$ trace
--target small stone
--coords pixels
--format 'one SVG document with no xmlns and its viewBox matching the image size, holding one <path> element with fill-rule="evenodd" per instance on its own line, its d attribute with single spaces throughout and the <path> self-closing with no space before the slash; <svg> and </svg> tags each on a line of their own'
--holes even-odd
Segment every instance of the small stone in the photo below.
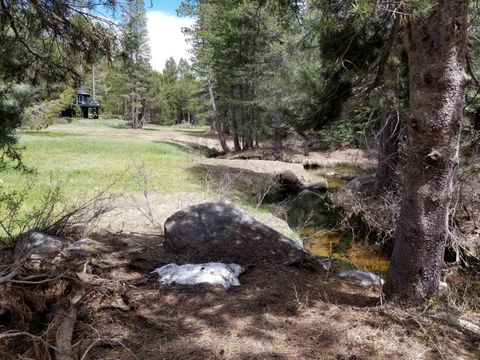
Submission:
<svg viewBox="0 0 480 360">
<path fill-rule="evenodd" d="M 361 190 L 366 187 L 371 186 L 375 183 L 376 174 L 371 174 L 369 175 L 361 176 L 354 179 L 347 183 L 342 189 L 343 191 L 348 190 L 354 192 L 360 191 Z"/>
<path fill-rule="evenodd" d="M 15 259 L 29 259 L 42 260 L 55 257 L 62 250 L 65 245 L 63 242 L 51 236 L 35 231 L 31 231 L 21 236 L 15 244 Z"/>
<path fill-rule="evenodd" d="M 348 271 L 343 271 L 339 273 L 338 272 L 338 276 L 348 278 L 354 279 L 358 281 L 359 281 L 362 286 L 366 286 L 383 285 L 384 281 L 383 279 L 382 279 L 378 276 L 372 273 L 356 270 L 346 270 Z"/>
<path fill-rule="evenodd" d="M 439 284 L 439 290 L 444 290 L 448 288 L 448 284 L 446 282 L 442 281 L 440 281 Z"/>
</svg>

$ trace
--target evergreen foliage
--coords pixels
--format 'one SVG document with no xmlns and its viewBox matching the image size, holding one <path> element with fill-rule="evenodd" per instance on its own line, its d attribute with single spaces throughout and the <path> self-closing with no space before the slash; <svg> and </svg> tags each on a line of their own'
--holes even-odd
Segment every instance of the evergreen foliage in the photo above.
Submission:
<svg viewBox="0 0 480 360">
<path fill-rule="evenodd" d="M 52 0 L 26 1 L 13 0 L 0 2 L 0 135 L 1 159 L 0 163 L 4 165 L 7 158 L 13 160 L 17 167 L 21 165 L 21 157 L 16 146 L 15 130 L 26 120 L 26 124 L 35 128 L 43 127 L 49 124 L 54 113 L 61 109 L 69 96 L 64 94 L 56 100 L 50 90 L 53 84 L 79 78 L 78 65 L 89 63 L 101 54 L 108 58 L 112 55 L 115 39 L 115 25 L 95 10 L 100 6 L 106 11 L 114 10 L 116 6 L 115 0 L 101 1 Z M 25 84 L 37 85 L 36 97 L 30 86 Z M 44 91 L 46 96 L 38 93 Z M 25 112 L 28 105 L 32 107 Z"/>
</svg>

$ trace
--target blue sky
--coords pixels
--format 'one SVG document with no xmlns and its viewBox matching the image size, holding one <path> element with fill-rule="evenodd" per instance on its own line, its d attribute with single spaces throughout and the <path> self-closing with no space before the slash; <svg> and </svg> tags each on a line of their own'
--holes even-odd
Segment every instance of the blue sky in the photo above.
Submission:
<svg viewBox="0 0 480 360">
<path fill-rule="evenodd" d="M 147 11 L 159 11 L 169 15 L 176 15 L 176 10 L 180 4 L 182 0 L 145 0 L 145 6 Z"/>
<path fill-rule="evenodd" d="M 145 5 L 147 13 L 147 17 L 148 21 L 147 26 L 149 32 L 150 46 L 152 57 L 151 64 L 154 69 L 161 71 L 163 68 L 166 60 L 171 56 L 178 62 L 182 58 L 189 59 L 191 55 L 189 53 L 189 46 L 186 42 L 181 29 L 192 25 L 194 20 L 190 18 L 178 18 L 175 11 L 181 3 L 181 0 L 145 0 Z"/>
<path fill-rule="evenodd" d="M 182 58 L 189 60 L 191 56 L 189 52 L 190 47 L 187 43 L 182 32 L 182 28 L 189 27 L 194 23 L 194 19 L 184 17 L 180 18 L 176 16 L 176 9 L 181 5 L 181 0 L 144 0 L 147 16 L 147 27 L 149 34 L 149 42 L 151 53 L 151 64 L 154 69 L 160 71 L 162 70 L 167 59 L 172 57 L 178 62 Z M 100 11 L 100 15 L 109 17 L 108 12 L 103 13 Z"/>
</svg>

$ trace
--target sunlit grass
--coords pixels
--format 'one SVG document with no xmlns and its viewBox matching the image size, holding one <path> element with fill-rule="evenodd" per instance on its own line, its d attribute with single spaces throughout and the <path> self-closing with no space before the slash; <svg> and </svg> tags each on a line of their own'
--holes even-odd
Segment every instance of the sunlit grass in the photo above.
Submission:
<svg viewBox="0 0 480 360">
<path fill-rule="evenodd" d="M 33 203 L 53 182 L 60 182 L 67 198 L 77 199 L 114 184 L 112 190 L 128 194 L 141 191 L 138 181 L 140 167 L 149 177 L 149 183 L 155 190 L 172 192 L 185 191 L 201 192 L 202 188 L 187 169 L 196 161 L 196 154 L 180 147 L 150 139 L 138 139 L 134 131 L 126 129 L 110 138 L 108 134 L 108 127 L 120 127 L 124 122 L 120 120 L 81 120 L 68 124 L 58 124 L 44 131 L 20 133 L 19 144 L 24 147 L 22 154 L 25 165 L 34 170 L 34 174 L 28 175 L 12 169 L 3 170 L 0 175 L 5 190 L 21 189 L 30 184 Z M 68 131 L 78 126 L 85 127 L 85 132 L 81 133 Z M 101 138 L 96 130 L 102 128 Z"/>
<path fill-rule="evenodd" d="M 258 206 L 256 198 L 244 198 L 233 188 L 221 193 L 216 191 L 216 184 L 207 184 L 204 177 L 192 170 L 204 161 L 202 150 L 194 150 L 183 144 L 171 142 L 172 132 L 207 133 L 208 127 L 191 128 L 150 125 L 145 130 L 132 130 L 123 120 L 75 120 L 70 122 L 63 120 L 44 130 L 36 132 L 19 132 L 19 145 L 24 147 L 22 154 L 25 165 L 33 171 L 30 175 L 10 168 L 0 170 L 0 194 L 11 194 L 16 191 L 21 193 L 24 189 L 29 188 L 27 198 L 22 203 L 22 213 L 27 213 L 34 209 L 42 206 L 48 190 L 58 185 L 62 195 L 62 205 L 68 206 L 87 201 L 95 196 L 99 192 L 108 188 L 111 193 L 119 195 L 115 204 L 121 208 L 118 220 L 131 226 L 136 221 L 135 217 L 143 217 L 132 204 L 144 196 L 143 175 L 148 178 L 146 187 L 153 200 L 152 205 L 157 212 L 169 216 L 171 212 L 192 204 L 191 201 L 214 201 L 224 197 L 231 199 L 238 203 L 254 216 L 290 236 L 293 234 L 284 222 L 280 221 L 263 206 Z M 8 204 L 3 204 L 0 213 L 1 219 L 8 218 Z M 251 193 L 257 188 L 248 188 Z"/>
</svg>

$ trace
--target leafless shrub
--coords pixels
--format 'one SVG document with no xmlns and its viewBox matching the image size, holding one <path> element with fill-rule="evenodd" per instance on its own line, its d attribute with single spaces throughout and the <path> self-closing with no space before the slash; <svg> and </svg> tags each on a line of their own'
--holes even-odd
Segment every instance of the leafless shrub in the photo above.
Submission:
<svg viewBox="0 0 480 360">
<path fill-rule="evenodd" d="M 340 210 L 341 218 L 339 222 L 340 227 L 347 229 L 353 229 L 352 223 L 359 220 L 366 239 L 368 239 L 370 235 L 374 235 L 378 242 L 384 243 L 393 238 L 396 224 L 396 219 L 399 213 L 400 205 L 400 198 L 393 192 L 387 192 L 378 196 L 369 196 L 369 194 L 363 192 L 345 191 L 341 191 L 332 195 L 333 202 Z"/>
<path fill-rule="evenodd" d="M 226 171 L 220 172 L 220 170 L 213 167 L 206 167 L 205 171 L 202 176 L 204 182 L 208 193 L 212 194 L 216 197 L 222 199 L 226 197 L 230 192 L 234 186 L 236 181 L 241 178 L 245 171 L 242 169 L 238 171 Z"/>
<path fill-rule="evenodd" d="M 74 229 L 86 229 L 112 209 L 114 198 L 109 191 L 111 186 L 94 194 L 90 199 L 76 201 L 70 204 L 65 198 L 62 189 L 62 184 L 52 180 L 49 188 L 40 198 L 37 205 L 30 207 L 27 203 L 32 196 L 33 190 L 31 184 L 20 190 L 8 191 L 3 189 L 0 193 L 0 228 L 3 233 L 0 238 L 0 242 L 7 243 L 13 243 L 18 235 L 33 230 L 58 235 L 70 235 Z"/>
<path fill-rule="evenodd" d="M 137 165 L 137 183 L 143 196 L 142 203 L 140 203 L 134 199 L 132 199 L 131 203 L 133 207 L 143 215 L 155 228 L 162 229 L 162 224 L 156 219 L 160 219 L 155 212 L 152 203 L 150 194 L 152 189 L 155 190 L 150 183 L 149 179 L 149 175 L 144 164 L 140 165 Z"/>
</svg>

